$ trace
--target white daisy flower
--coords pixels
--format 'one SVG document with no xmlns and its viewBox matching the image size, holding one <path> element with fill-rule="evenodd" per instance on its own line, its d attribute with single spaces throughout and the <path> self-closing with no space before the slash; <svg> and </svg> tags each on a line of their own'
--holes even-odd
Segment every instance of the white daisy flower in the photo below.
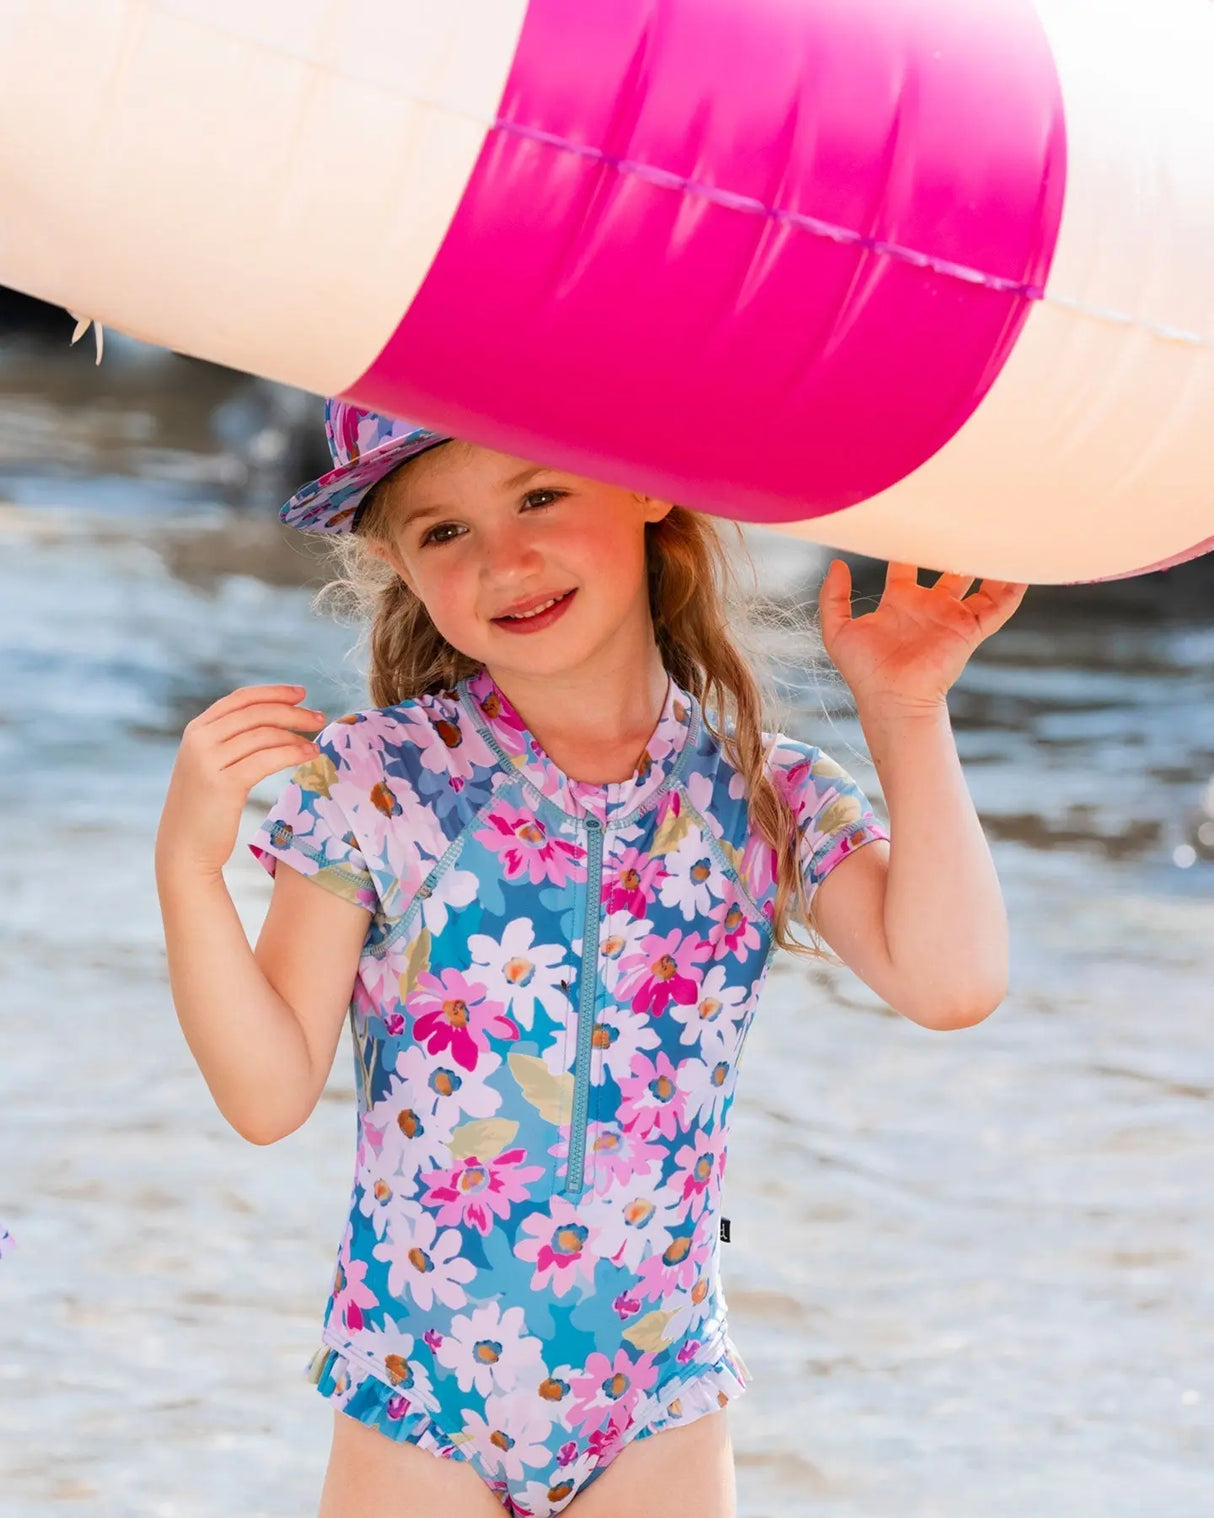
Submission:
<svg viewBox="0 0 1214 1518">
<path fill-rule="evenodd" d="M 524 1386 L 533 1390 L 547 1375 L 541 1340 L 527 1332 L 524 1309 L 517 1304 L 502 1311 L 500 1301 L 490 1301 L 478 1305 L 471 1313 L 455 1315 L 436 1352 L 439 1362 L 455 1371 L 460 1389 L 467 1393 L 473 1386 L 482 1397 Z"/>
<path fill-rule="evenodd" d="M 463 1239 L 461 1230 L 449 1227 L 440 1233 L 433 1215 L 421 1208 L 409 1212 L 403 1206 L 390 1216 L 386 1239 L 374 1246 L 372 1255 L 388 1264 L 389 1290 L 398 1298 L 410 1297 L 423 1311 L 431 1311 L 436 1299 L 453 1308 L 463 1307 L 468 1299 L 464 1288 L 478 1275 L 476 1265 L 462 1254 Z"/>
<path fill-rule="evenodd" d="M 553 1021 L 561 1021 L 567 1001 L 567 994 L 560 981 L 573 979 L 575 965 L 566 959 L 566 947 L 562 944 L 534 944 L 534 922 L 526 916 L 512 919 L 506 925 L 499 939 L 478 932 L 468 935 L 468 949 L 490 998 L 507 1004 L 508 1011 L 523 1028 L 532 1029 L 537 1002 Z"/>
</svg>

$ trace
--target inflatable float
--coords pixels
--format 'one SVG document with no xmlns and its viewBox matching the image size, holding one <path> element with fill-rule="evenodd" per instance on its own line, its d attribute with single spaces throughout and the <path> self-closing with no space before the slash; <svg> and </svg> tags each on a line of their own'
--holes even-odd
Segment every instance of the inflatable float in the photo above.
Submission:
<svg viewBox="0 0 1214 1518">
<path fill-rule="evenodd" d="M 829 546 L 978 575 L 1055 584 L 1134 574 L 1214 548 L 1214 3 L 1202 0 L 421 0 L 0 0 L 0 282 L 153 343 L 433 425 L 486 444 Z"/>
</svg>

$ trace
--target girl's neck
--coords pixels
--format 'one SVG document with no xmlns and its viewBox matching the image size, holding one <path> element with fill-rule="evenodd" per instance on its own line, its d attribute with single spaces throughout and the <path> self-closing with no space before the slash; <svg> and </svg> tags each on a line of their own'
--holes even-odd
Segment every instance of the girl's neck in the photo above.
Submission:
<svg viewBox="0 0 1214 1518">
<path fill-rule="evenodd" d="M 656 644 L 652 644 L 645 659 L 595 673 L 592 678 L 585 671 L 567 676 L 544 676 L 530 681 L 511 669 L 500 673 L 490 665 L 485 667 L 538 744 L 558 768 L 569 777 L 590 784 L 605 784 L 627 780 L 634 774 L 641 755 L 660 718 L 667 699 L 669 679 Z"/>
</svg>

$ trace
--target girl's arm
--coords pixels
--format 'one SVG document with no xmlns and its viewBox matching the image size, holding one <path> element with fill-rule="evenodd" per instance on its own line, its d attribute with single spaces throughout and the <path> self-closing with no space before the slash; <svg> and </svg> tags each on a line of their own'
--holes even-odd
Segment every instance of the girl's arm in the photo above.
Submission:
<svg viewBox="0 0 1214 1518">
<path fill-rule="evenodd" d="M 991 1013 L 1006 993 L 1008 973 L 1008 924 L 993 860 L 964 779 L 949 720 L 947 694 L 976 646 L 1010 618 L 1027 587 L 990 581 L 968 598 L 971 578 L 942 574 L 932 587 L 920 587 L 915 566 L 891 563 L 880 607 L 866 616 L 851 618 L 848 566 L 836 559 L 824 582 L 820 600 L 823 643 L 849 684 L 889 810 L 891 843 L 872 842 L 837 864 L 815 891 L 811 912 L 822 937 L 891 1007 L 927 1027 L 946 1029 L 972 1025 Z"/>
<path fill-rule="evenodd" d="M 1006 995 L 1008 972 L 1008 927 L 1002 896 L 990 851 L 964 780 L 945 703 L 937 707 L 906 711 L 887 706 L 858 711 L 889 812 L 891 843 L 873 842 L 841 861 L 818 886 L 813 903 L 813 918 L 824 940 L 890 1007 L 923 1026 L 943 1030 L 973 1025 L 994 1010 Z"/>
<path fill-rule="evenodd" d="M 169 849 L 157 855 L 157 878 L 173 1001 L 184 1036 L 221 1113 L 241 1136 L 256 1144 L 270 1144 L 299 1128 L 314 1109 L 330 1070 L 349 1003 L 368 921 L 367 911 L 323 889 L 289 866 L 276 871 L 271 902 L 255 950 L 251 948 L 222 874 L 175 867 Z"/>
<path fill-rule="evenodd" d="M 296 1129 L 311 1112 L 326 1079 L 350 997 L 369 918 L 367 910 L 315 885 L 291 868 L 276 873 L 273 898 L 254 953 L 221 874 L 237 837 L 241 809 L 253 783 L 315 754 L 317 746 L 287 729 L 324 724 L 323 716 L 298 709 L 299 686 L 243 687 L 218 701 L 186 725 L 156 839 L 155 864 L 173 1000 L 184 1035 L 221 1113 L 244 1138 L 264 1145 Z"/>
</svg>

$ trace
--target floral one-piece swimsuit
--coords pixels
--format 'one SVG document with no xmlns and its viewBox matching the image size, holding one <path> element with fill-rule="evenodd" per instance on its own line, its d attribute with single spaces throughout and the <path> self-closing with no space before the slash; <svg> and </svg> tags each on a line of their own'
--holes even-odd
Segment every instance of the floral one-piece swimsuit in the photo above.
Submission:
<svg viewBox="0 0 1214 1518">
<path fill-rule="evenodd" d="M 366 910 L 369 920 L 349 1009 L 359 1121 L 351 1202 L 310 1378 L 338 1409 L 391 1437 L 469 1463 L 514 1518 L 549 1518 L 590 1484 L 628 1442 L 715 1411 L 743 1392 L 750 1375 L 729 1335 L 718 1261 L 728 1122 L 743 1043 L 771 960 L 776 853 L 748 824 L 744 783 L 706 724 L 700 702 L 670 677 L 664 707 L 632 777 L 601 785 L 567 777 L 542 749 L 484 666 L 453 689 L 337 718 L 318 735 L 319 753 L 294 771 L 249 846 L 271 875 L 280 859 Z M 813 746 L 781 734 L 765 734 L 767 771 L 794 808 L 807 894 L 851 851 L 888 835 L 850 775 Z"/>
</svg>

